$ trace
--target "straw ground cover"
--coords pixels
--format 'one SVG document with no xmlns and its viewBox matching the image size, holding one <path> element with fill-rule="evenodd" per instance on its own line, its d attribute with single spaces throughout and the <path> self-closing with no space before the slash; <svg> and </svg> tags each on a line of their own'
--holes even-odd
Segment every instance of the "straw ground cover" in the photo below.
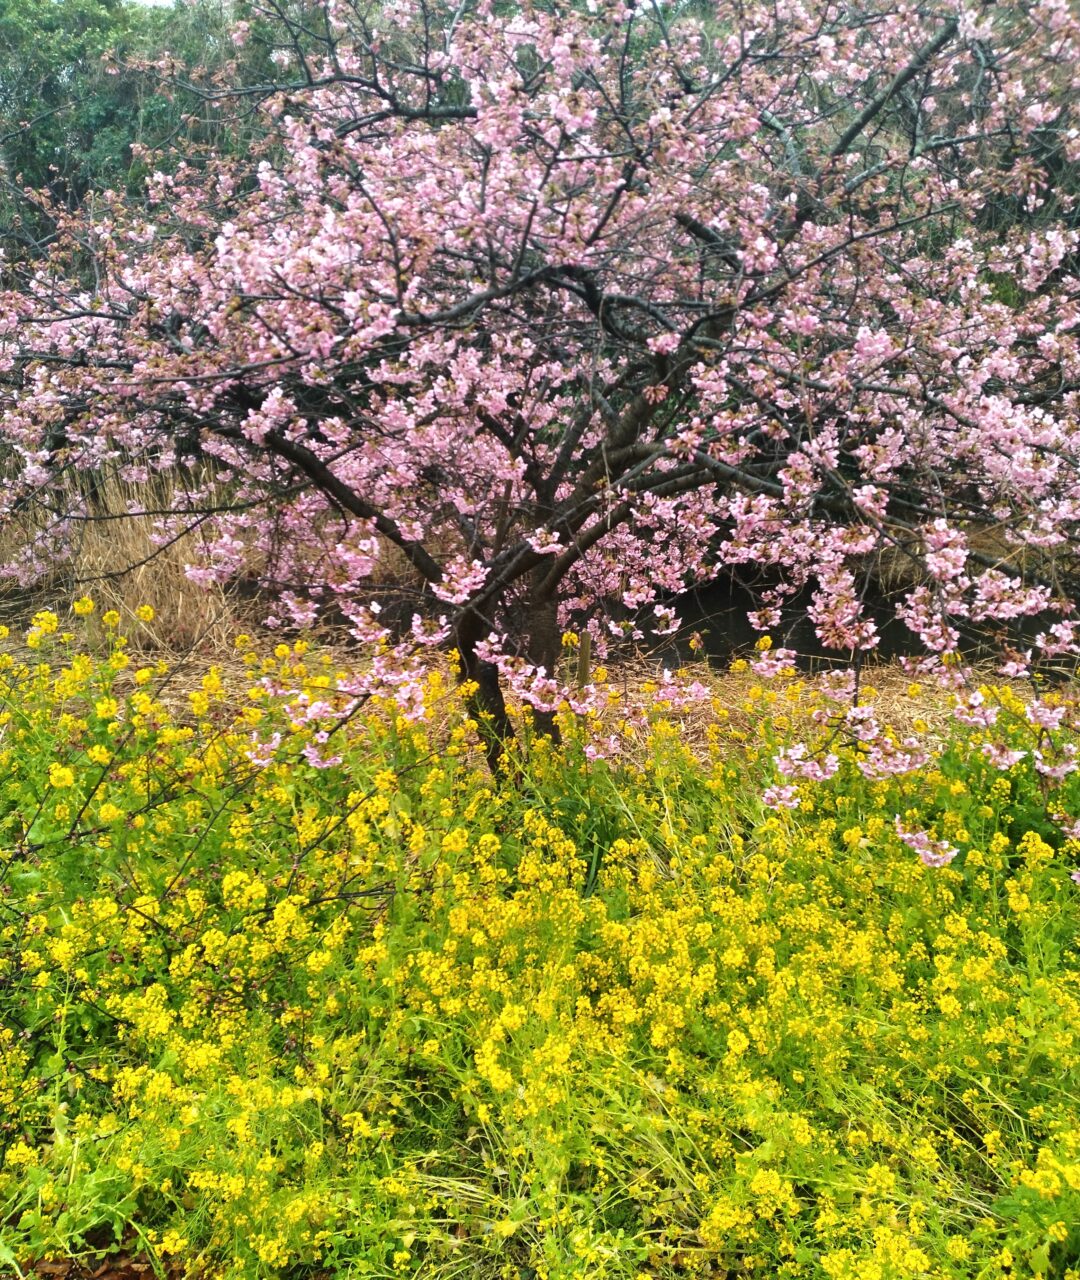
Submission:
<svg viewBox="0 0 1080 1280">
<path fill-rule="evenodd" d="M 213 581 L 192 582 L 188 566 L 204 561 L 204 540 L 198 526 L 186 532 L 172 531 L 160 516 L 180 503 L 176 483 L 161 477 L 137 483 L 104 471 L 95 474 L 90 498 L 80 489 L 78 480 L 66 476 L 53 487 L 50 507 L 44 511 L 29 506 L 9 517 L 0 533 L 0 563 L 16 576 L 5 581 L 6 592 L 0 598 L 0 613 L 8 622 L 27 621 L 34 609 L 68 595 L 91 590 L 101 612 L 113 609 L 129 620 L 138 604 L 152 606 L 154 621 L 137 629 L 142 646 L 177 654 L 214 649 L 227 652 L 233 635 L 247 623 L 253 610 L 235 585 L 227 587 Z M 18 587 L 18 568 L 26 562 L 28 547 L 38 566 L 30 587 Z M 261 566 L 261 557 L 249 548 L 245 560 L 244 573 L 254 580 Z M 74 529 L 63 555 L 56 549 L 57 525 Z M 55 512 L 66 508 L 83 514 L 58 523 Z M 218 495 L 224 507 L 228 495 L 223 491 Z"/>
<path fill-rule="evenodd" d="M 0 657 L 0 877 L 0 1268 L 16 1275 L 45 1260 L 139 1248 L 156 1267 L 196 1276 L 666 1277 L 732 1275 L 855 1278 L 1075 1276 L 1080 1268 L 1080 997 L 1077 945 L 1080 849 L 1050 812 L 1078 813 L 1075 773 L 1051 786 L 1032 761 L 1069 758 L 1066 731 L 1029 723 L 1009 688 L 987 688 L 997 749 L 1028 753 L 995 768 L 983 729 L 911 719 L 905 730 L 930 744 L 930 760 L 904 773 L 866 777 L 867 748 L 829 736 L 827 695 L 794 678 L 739 675 L 688 722 L 659 685 L 625 757 L 595 760 L 590 726 L 565 721 L 561 748 L 522 735 L 520 780 L 497 788 L 480 765 L 473 727 L 446 672 L 428 673 L 417 718 L 373 698 L 347 714 L 339 662 L 302 643 L 264 650 L 241 636 L 232 675 L 132 660 L 117 617 L 80 602 L 72 627 L 43 612 L 17 653 Z M 790 782 L 774 761 L 798 739 L 838 761 L 832 777 Z M 788 785 L 783 808 L 762 803 Z"/>
</svg>

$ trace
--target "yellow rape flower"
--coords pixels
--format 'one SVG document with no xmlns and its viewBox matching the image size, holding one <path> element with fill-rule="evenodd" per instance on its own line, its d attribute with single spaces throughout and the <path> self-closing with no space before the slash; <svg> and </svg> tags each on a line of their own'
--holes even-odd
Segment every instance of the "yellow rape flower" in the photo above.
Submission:
<svg viewBox="0 0 1080 1280">
<path fill-rule="evenodd" d="M 32 618 L 31 623 L 32 627 L 43 634 L 53 634 L 58 629 L 59 621 L 56 614 L 46 609 L 35 613 Z"/>
<path fill-rule="evenodd" d="M 73 770 L 67 766 L 54 762 L 49 769 L 49 783 L 55 789 L 61 789 L 68 788 L 74 785 L 75 777 Z"/>
<path fill-rule="evenodd" d="M 38 1163 L 38 1154 L 21 1139 L 8 1148 L 5 1158 L 7 1164 L 16 1168 L 24 1168 Z"/>
</svg>

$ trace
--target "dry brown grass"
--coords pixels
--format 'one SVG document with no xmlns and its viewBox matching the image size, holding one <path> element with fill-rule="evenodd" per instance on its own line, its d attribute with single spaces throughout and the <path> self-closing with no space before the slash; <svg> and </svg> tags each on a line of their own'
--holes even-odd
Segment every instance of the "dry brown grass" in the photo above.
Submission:
<svg viewBox="0 0 1080 1280">
<path fill-rule="evenodd" d="M 678 723 L 682 742 L 705 755 L 718 720 L 731 729 L 751 734 L 763 718 L 787 717 L 794 731 L 801 721 L 811 731 L 810 713 L 820 704 L 817 676 L 804 672 L 764 679 L 753 672 L 704 660 L 680 667 L 677 678 L 680 684 L 700 683 L 709 694 L 674 711 L 671 718 Z M 953 707 L 949 692 L 934 680 L 913 680 L 897 661 L 881 660 L 865 664 L 860 677 L 859 700 L 873 705 L 879 721 L 901 737 L 914 736 L 932 747 L 948 738 Z M 627 706 L 641 706 L 664 699 L 659 663 L 644 654 L 609 665 L 608 684 L 620 692 L 620 701 L 610 715 L 613 722 Z M 979 662 L 969 666 L 971 686 L 1008 684 L 1021 694 L 1031 691 L 1017 682 L 1003 681 L 990 662 Z M 832 703 L 840 711 L 843 703 Z"/>
<path fill-rule="evenodd" d="M 191 582 L 185 568 L 198 558 L 200 534 L 196 529 L 163 546 L 159 540 L 154 516 L 128 514 L 134 509 L 168 510 L 175 492 L 165 481 L 151 486 L 135 485 L 111 476 L 102 481 L 95 494 L 93 518 L 79 522 L 72 554 L 58 564 L 52 576 L 31 590 L 8 591 L 5 612 L 17 624 L 37 608 L 48 607 L 63 615 L 72 600 L 83 595 L 92 596 L 100 613 L 115 608 L 134 639 L 137 634 L 143 647 L 170 654 L 229 648 L 234 634 L 254 622 L 255 609 L 221 584 L 204 587 Z M 41 533 L 42 515 L 32 512 L 0 533 L 0 561 Z M 134 610 L 140 605 L 150 605 L 156 614 L 153 623 L 133 626 Z M 54 505 L 62 509 L 65 494 L 54 495 Z"/>
</svg>

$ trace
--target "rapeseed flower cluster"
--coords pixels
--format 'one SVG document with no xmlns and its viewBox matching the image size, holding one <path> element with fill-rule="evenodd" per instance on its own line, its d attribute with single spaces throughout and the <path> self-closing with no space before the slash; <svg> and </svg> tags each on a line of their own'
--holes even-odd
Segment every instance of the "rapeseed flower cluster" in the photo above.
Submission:
<svg viewBox="0 0 1080 1280">
<path fill-rule="evenodd" d="M 1080 848 L 1050 811 L 1078 812 L 1070 775 L 1050 794 L 1031 752 L 1066 746 L 1012 708 L 1008 689 L 987 692 L 1003 711 L 994 742 L 1025 757 L 998 769 L 977 724 L 925 744 L 926 764 L 876 777 L 857 737 L 842 745 L 799 680 L 749 689 L 743 707 L 718 713 L 697 746 L 659 700 L 646 736 L 619 761 L 591 760 L 582 730 L 568 720 L 562 747 L 532 742 L 516 785 L 495 785 L 481 766 L 474 725 L 447 675 L 430 672 L 416 717 L 377 697 L 341 719 L 343 673 L 303 641 L 266 652 L 240 637 L 240 675 L 134 665 L 117 619 L 79 643 L 38 614 L 24 654 L 0 654 L 0 1210 L 5 1247 L 20 1265 L 125 1241 L 198 1274 L 238 1280 L 290 1275 L 619 1277 L 740 1276 L 879 1280 L 1080 1275 L 1080 890 L 1070 877 Z M 779 758 L 800 765 L 782 781 L 792 803 L 764 805 Z M 915 830 L 956 855 L 935 865 L 902 837 Z M 811 777 L 800 763 L 828 751 L 836 762 Z M 90 627 L 92 600 L 73 606 Z"/>
</svg>

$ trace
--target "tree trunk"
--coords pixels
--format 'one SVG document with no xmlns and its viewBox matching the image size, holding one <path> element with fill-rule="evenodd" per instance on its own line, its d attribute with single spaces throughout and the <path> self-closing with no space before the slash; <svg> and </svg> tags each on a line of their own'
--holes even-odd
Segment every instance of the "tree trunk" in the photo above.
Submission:
<svg viewBox="0 0 1080 1280">
<path fill-rule="evenodd" d="M 541 564 L 533 573 L 533 592 L 528 603 L 526 617 L 528 652 L 529 661 L 535 666 L 542 666 L 549 677 L 556 677 L 562 645 L 558 622 L 558 604 L 556 594 L 544 594 L 539 588 L 546 574 L 548 566 Z M 554 712 L 534 710 L 533 717 L 537 732 L 559 743 L 560 736 Z"/>
<path fill-rule="evenodd" d="M 488 635 L 488 628 L 483 618 L 474 610 L 466 608 L 455 626 L 454 638 L 460 657 L 459 679 L 463 683 L 474 683 L 477 689 L 468 699 L 469 712 L 476 720 L 488 765 L 494 778 L 505 778 L 509 772 L 506 755 L 507 746 L 514 735 L 501 687 L 498 669 L 492 663 L 482 660 L 476 652 L 476 646 Z"/>
</svg>

